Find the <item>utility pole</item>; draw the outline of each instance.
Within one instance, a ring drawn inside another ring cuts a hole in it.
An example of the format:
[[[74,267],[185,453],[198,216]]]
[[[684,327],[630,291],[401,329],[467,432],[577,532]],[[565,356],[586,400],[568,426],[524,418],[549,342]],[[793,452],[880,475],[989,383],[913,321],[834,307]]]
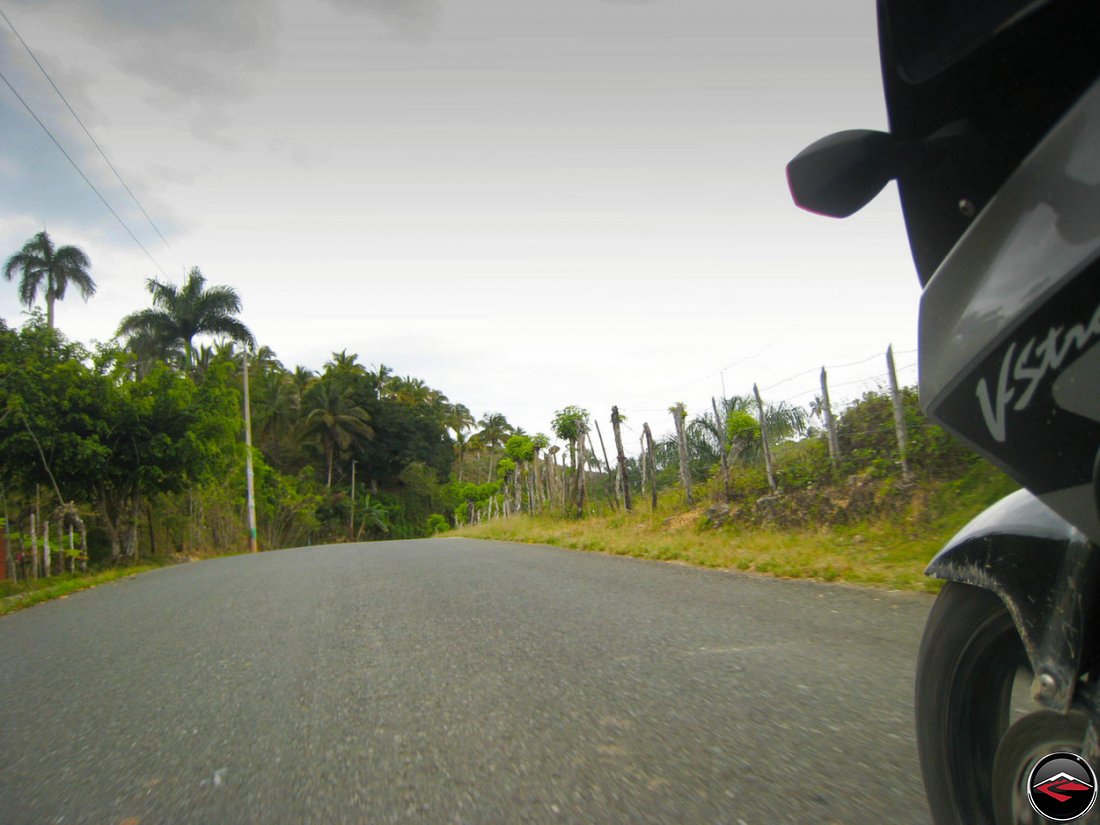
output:
[[[252,452],[252,435],[250,413],[249,382],[248,371],[248,354],[246,348],[243,352],[243,394],[246,446],[246,466],[247,500],[250,551],[254,553],[258,552],[254,486],[254,474]]]
[[[899,391],[893,354],[891,344],[888,348],[886,355],[889,384],[893,406],[895,422],[895,429],[903,478],[904,482],[908,483],[911,479],[911,472],[907,458],[907,434],[902,399]]]
[[[822,394],[822,411],[827,431],[828,446],[831,462],[834,468],[838,466],[840,454],[839,449],[839,444],[835,420],[832,413],[828,387],[826,369],[822,367],[820,379]]]

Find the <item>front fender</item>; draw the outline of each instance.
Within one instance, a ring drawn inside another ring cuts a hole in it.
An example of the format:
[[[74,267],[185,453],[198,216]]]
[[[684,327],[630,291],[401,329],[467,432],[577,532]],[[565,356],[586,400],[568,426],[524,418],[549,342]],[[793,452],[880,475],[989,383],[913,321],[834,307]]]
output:
[[[1016,626],[1035,675],[1050,675],[1039,700],[1052,709],[1063,713],[1070,707],[1096,605],[1096,576],[1100,554],[1086,536],[1045,505],[1029,491],[1022,490],[1008,496],[979,515],[955,535],[927,566],[926,575],[980,587],[995,592],[1004,602]]]

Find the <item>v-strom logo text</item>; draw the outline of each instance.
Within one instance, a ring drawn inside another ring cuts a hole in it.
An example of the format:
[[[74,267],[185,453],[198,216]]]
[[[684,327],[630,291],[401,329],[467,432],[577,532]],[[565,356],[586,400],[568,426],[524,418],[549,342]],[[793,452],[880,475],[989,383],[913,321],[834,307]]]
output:
[[[1007,435],[1008,406],[1015,400],[1012,409],[1018,413],[1028,407],[1040,385],[1052,371],[1059,370],[1068,359],[1084,350],[1095,339],[1100,338],[1100,305],[1087,324],[1077,324],[1067,330],[1062,326],[1050,328],[1044,336],[1030,338],[1017,353],[1017,343],[1010,344],[1002,360],[995,388],[992,392],[985,378],[980,379],[977,385],[976,394],[984,421],[992,437],[998,442],[1005,442]]]

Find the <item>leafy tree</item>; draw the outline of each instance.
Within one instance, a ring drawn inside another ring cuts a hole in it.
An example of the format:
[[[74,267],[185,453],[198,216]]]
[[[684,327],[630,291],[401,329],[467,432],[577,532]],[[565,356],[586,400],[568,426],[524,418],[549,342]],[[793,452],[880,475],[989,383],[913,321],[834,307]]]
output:
[[[221,286],[205,287],[206,280],[197,267],[191,269],[182,287],[164,283],[152,278],[147,281],[147,289],[152,296],[153,307],[130,314],[121,321],[117,334],[146,348],[159,348],[166,360],[172,360],[172,356],[182,347],[184,356],[184,366],[189,373],[194,363],[194,338],[199,335],[223,336],[251,347],[255,345],[254,337],[248,328],[235,317],[241,310],[241,301],[233,287]]]
[[[425,523],[431,514],[441,509],[446,493],[444,486],[440,484],[435,471],[422,462],[412,462],[400,473],[400,481],[403,488],[404,516],[415,523]]]
[[[425,405],[406,405],[390,397],[377,400],[368,399],[366,405],[370,412],[376,436],[373,441],[358,445],[357,455],[375,483],[393,489],[400,489],[400,476],[404,468],[417,461],[432,469],[440,479],[449,477],[454,457],[453,444],[444,426],[432,408]]]
[[[575,470],[574,489],[574,501],[578,514],[582,512],[586,493],[584,468],[587,458],[584,438],[588,431],[589,415],[587,410],[571,405],[557,412],[551,424],[555,435],[569,444],[571,461]]]
[[[68,245],[57,248],[44,229],[26,243],[19,252],[8,258],[4,268],[4,278],[10,282],[17,272],[21,277],[19,288],[21,302],[29,308],[34,304],[39,289],[43,290],[47,308],[47,328],[54,329],[55,302],[64,299],[69,284],[79,289],[85,302],[96,292],[96,286],[88,270],[91,265],[87,256],[80,248]]]
[[[0,402],[7,413],[0,428],[0,466],[25,492],[38,483],[57,490],[66,501],[78,501],[94,508],[110,541],[113,558],[137,555],[137,527],[145,503],[156,495],[180,492],[196,481],[225,474],[241,448],[236,438],[240,428],[239,394],[218,381],[199,388],[192,380],[161,365],[139,379],[131,377],[125,358],[116,349],[101,349],[94,358],[78,346],[67,343],[43,325],[32,323],[18,333],[5,329],[0,337]]]
[[[510,437],[504,445],[504,449],[505,455],[517,464],[523,463],[527,463],[533,460],[535,456],[535,443],[533,439],[525,435],[521,435],[517,434]]]
[[[504,457],[498,461],[497,469],[498,469],[499,478],[506,480],[510,479],[517,469],[517,462],[508,457]]]

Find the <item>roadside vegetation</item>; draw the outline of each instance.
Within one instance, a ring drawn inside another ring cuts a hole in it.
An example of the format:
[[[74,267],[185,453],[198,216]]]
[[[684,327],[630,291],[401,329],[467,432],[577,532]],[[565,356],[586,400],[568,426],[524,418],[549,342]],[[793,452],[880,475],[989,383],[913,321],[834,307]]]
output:
[[[804,578],[906,590],[937,592],[941,583],[922,574],[928,562],[948,538],[979,511],[1016,487],[1002,473],[981,462],[963,477],[952,482],[923,481],[897,498],[893,505],[880,512],[837,523],[803,523],[785,527],[765,521],[742,522],[728,518],[725,507],[715,503],[688,508],[679,492],[671,491],[661,495],[656,512],[647,505],[630,512],[611,512],[604,506],[582,520],[546,514],[498,519],[460,529],[455,536],[533,543],[790,578]]]
[[[413,376],[399,376],[385,364],[366,365],[356,353],[336,350],[320,370],[284,365],[241,321],[242,302],[231,286],[210,285],[196,267],[178,284],[149,279],[147,305],[121,318],[114,339],[89,347],[68,339],[54,324],[54,307],[70,287],[87,299],[96,294],[90,261],[78,247],[59,246],[43,231],[7,260],[2,274],[16,281],[29,317],[17,328],[0,319],[0,493],[5,543],[1,611],[156,564],[243,551],[249,547],[244,389],[248,385],[259,549],[337,542],[423,537],[459,528],[462,535],[529,541],[768,574],[918,589],[934,587],[919,574],[930,556],[951,532],[1014,485],[923,417],[913,389],[870,393],[834,415],[820,397],[804,408],[744,395],[715,400],[710,410],[691,416],[681,403],[672,407],[673,433],[655,436],[647,422],[629,422],[616,409],[597,415],[565,403],[542,433],[526,433],[492,410],[479,416]],[[622,429],[645,446],[640,455],[625,456]],[[899,408],[907,433],[901,438],[894,411]],[[45,298],[46,315],[33,308],[39,295]]]
[[[940,583],[923,576],[924,567],[945,541],[981,510],[1018,487],[1013,481],[922,416],[914,388],[899,392],[906,426],[906,462],[902,467],[891,395],[886,392],[869,392],[836,416],[837,454],[830,456],[827,433],[819,426],[820,399],[807,410],[780,407],[766,410],[775,490],[769,482],[760,427],[750,414],[748,398],[725,399],[724,420],[716,425],[714,412],[684,423],[686,474],[681,474],[680,450],[674,436],[656,444],[644,491],[639,460],[627,460],[625,469],[634,493],[631,511],[608,473],[589,478],[584,505],[578,509],[566,472],[558,498],[526,515],[474,520],[457,535],[537,543],[762,574],[912,590],[938,591]],[[726,450],[725,471],[719,449]],[[653,506],[654,476],[658,503]]]

